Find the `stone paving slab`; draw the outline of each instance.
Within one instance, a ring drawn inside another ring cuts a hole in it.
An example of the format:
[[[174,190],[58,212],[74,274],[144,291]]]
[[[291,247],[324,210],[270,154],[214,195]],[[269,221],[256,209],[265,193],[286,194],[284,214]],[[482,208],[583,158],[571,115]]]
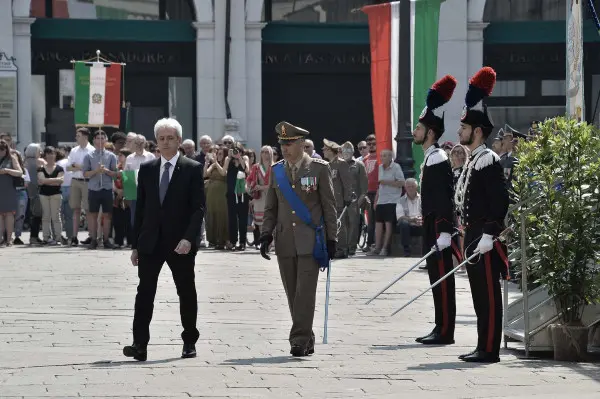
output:
[[[152,325],[148,362],[139,363],[123,357],[121,351],[123,346],[131,343],[131,327],[138,272],[129,263],[129,251],[91,251],[80,248],[13,247],[0,249],[0,398],[153,398],[348,398],[352,397],[407,398],[597,398],[600,391],[600,367],[596,364],[557,363],[546,359],[523,359],[520,351],[502,351],[502,363],[491,365],[472,365],[459,361],[456,356],[471,350],[476,340],[475,319],[466,275],[458,275],[456,345],[442,347],[424,347],[414,342],[414,338],[432,330],[432,298],[427,294],[393,318],[389,314],[429,285],[426,273],[415,270],[369,306],[363,303],[395,276],[410,267],[414,259],[381,259],[358,256],[349,260],[336,260],[333,264],[329,318],[329,344],[322,344],[326,274],[321,274],[314,328],[318,341],[315,355],[302,359],[290,358],[287,334],[291,323],[276,261],[265,261],[253,248],[242,254],[203,250],[198,255],[196,265],[199,308],[198,325],[201,334],[197,359],[180,359],[181,344],[178,299],[168,267],[161,274]],[[514,284],[510,284],[510,297],[517,295]]]

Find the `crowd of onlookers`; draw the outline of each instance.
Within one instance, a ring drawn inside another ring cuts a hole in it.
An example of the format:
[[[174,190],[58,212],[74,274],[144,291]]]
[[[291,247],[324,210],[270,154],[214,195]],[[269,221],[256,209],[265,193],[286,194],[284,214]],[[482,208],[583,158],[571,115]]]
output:
[[[141,164],[161,156],[157,145],[140,134],[117,132],[108,137],[103,130],[91,131],[80,127],[75,134],[76,146],[43,147],[35,143],[28,145],[23,154],[15,150],[10,134],[0,134],[0,245],[23,245],[22,232],[28,227],[31,245],[87,245],[91,250],[101,246],[107,249],[128,247],[136,208],[135,180]],[[196,143],[189,139],[182,142],[180,154],[204,164],[206,211],[201,235],[196,240],[200,248],[209,247],[219,250],[244,251],[249,245],[258,248],[258,237],[262,223],[271,166],[282,157],[279,148],[265,145],[257,153],[226,135],[216,142],[205,134]],[[385,149],[378,154],[375,136],[370,135],[357,144],[357,154],[352,143],[344,143],[339,153],[340,158],[349,163],[364,165],[368,182],[363,192],[356,192],[361,219],[355,223],[368,224],[368,234],[364,251],[370,255],[385,256],[389,253],[393,233],[400,234],[404,255],[410,255],[411,237],[421,235],[422,215],[418,181],[412,178],[406,179],[392,152]],[[469,150],[464,146],[447,142],[441,145],[448,154],[456,181],[469,155]],[[495,136],[493,148],[500,155],[510,154],[516,145],[513,136]],[[311,139],[305,142],[305,152],[312,157],[320,158]],[[77,236],[81,228],[87,229],[88,237],[80,243]],[[331,153],[324,147],[324,153],[330,161]],[[361,227],[349,230],[361,234]]]

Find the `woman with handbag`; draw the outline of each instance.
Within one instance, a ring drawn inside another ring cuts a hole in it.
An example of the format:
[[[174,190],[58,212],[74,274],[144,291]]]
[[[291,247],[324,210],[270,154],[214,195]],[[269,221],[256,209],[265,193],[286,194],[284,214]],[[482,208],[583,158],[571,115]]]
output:
[[[7,247],[12,245],[12,237],[14,229],[15,219],[15,215],[17,211],[18,203],[15,179],[23,177],[23,172],[21,168],[16,154],[11,153],[8,143],[4,140],[0,140],[0,232],[0,245],[5,243]],[[6,232],[6,239],[4,242],[4,235]]]
[[[254,242],[258,250],[259,245],[258,238],[260,234],[260,227],[263,223],[265,204],[269,181],[269,177],[273,163],[273,149],[269,146],[262,146],[260,154],[260,162],[253,165],[247,180],[247,189],[252,198],[251,204],[254,217]]]

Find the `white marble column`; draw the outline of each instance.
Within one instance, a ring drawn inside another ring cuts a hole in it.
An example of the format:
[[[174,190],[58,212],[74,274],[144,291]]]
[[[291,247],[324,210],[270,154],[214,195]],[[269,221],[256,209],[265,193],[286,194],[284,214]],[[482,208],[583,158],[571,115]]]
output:
[[[246,25],[246,37],[247,41],[246,54],[247,80],[246,92],[247,110],[247,145],[251,148],[258,150],[262,144],[262,62],[262,29],[265,24],[257,22],[248,22]]]
[[[469,22],[467,25],[468,57],[468,72],[469,76],[474,75],[483,65],[483,46],[484,38],[483,36],[484,30],[488,25],[488,23],[482,22]]]
[[[13,32],[12,23],[13,17],[11,0],[0,0],[0,9],[3,12],[0,12],[0,52],[4,52],[8,57],[14,56],[13,51]]]
[[[226,1],[216,1],[214,5],[214,23],[215,27],[213,44],[214,48],[213,55],[213,87],[212,89],[214,105],[213,116],[214,123],[212,136],[217,140],[224,136],[224,122],[226,117],[225,108],[224,86],[225,66],[225,39],[226,17]]]
[[[239,125],[239,132],[232,134],[235,139],[247,144],[248,133],[247,114],[247,78],[246,55],[246,32],[245,23],[246,19],[245,4],[245,0],[231,0],[231,17],[230,21],[231,33],[230,31],[231,38],[229,72],[229,90],[228,99],[233,119],[237,121]]]
[[[27,145],[31,142],[40,142],[40,132],[33,132],[32,125],[32,82],[31,59],[31,25],[35,20],[34,18],[24,17],[13,17],[13,27],[14,35],[13,39],[14,55],[18,71],[18,75],[17,79],[18,85],[18,116],[17,120],[18,126],[18,148],[22,150]]]
[[[457,131],[464,102],[464,98],[468,84],[468,70],[467,63],[468,57],[467,34],[467,3],[463,0],[447,0],[441,4],[438,49],[438,61],[437,74],[438,78],[448,74],[452,75],[459,81],[452,99],[443,107],[445,119],[445,132],[440,141],[450,141],[457,142],[458,138]]]
[[[216,103],[214,94],[215,82],[215,24],[212,22],[195,22],[193,25],[196,30],[196,101],[197,108],[196,111],[197,125],[195,141],[204,134],[208,134],[214,139],[219,138],[219,132],[221,125],[220,118],[218,124],[215,117]]]

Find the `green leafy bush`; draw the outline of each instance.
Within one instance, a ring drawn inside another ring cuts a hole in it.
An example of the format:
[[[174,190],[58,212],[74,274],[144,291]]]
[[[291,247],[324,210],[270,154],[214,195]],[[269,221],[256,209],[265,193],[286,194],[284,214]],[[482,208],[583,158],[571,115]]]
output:
[[[599,211],[600,191],[600,134],[593,126],[563,117],[545,120],[534,140],[519,143],[518,154],[519,162],[515,169],[516,178],[514,188],[517,199],[526,203],[518,207],[514,215],[515,231],[520,232],[521,212],[525,212],[526,217],[528,272],[534,279],[534,284],[544,284],[555,299],[557,307],[561,313],[561,322],[575,326],[580,323],[581,315],[586,304],[595,303],[600,299],[600,231],[600,215]]]

